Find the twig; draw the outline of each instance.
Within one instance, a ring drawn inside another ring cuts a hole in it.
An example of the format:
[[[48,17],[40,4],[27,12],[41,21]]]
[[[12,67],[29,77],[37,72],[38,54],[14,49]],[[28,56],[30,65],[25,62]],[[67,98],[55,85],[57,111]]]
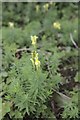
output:
[[[31,51],[31,49],[29,48],[23,47],[25,48],[17,49],[16,53],[26,51]]]
[[[71,33],[70,34],[70,38],[75,47],[78,49],[78,47],[76,43],[73,39],[73,37]]]

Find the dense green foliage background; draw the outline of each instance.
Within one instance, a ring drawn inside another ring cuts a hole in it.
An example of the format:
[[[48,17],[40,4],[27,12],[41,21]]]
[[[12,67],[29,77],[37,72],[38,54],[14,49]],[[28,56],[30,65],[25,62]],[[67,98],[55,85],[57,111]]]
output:
[[[2,65],[2,79],[0,76],[0,82],[3,86],[3,90],[1,92],[1,96],[3,100],[3,104],[2,117],[3,120],[10,120],[8,119],[14,120],[14,118],[30,119],[42,118],[46,120],[49,118],[59,120],[63,118],[66,120],[79,118],[78,107],[78,96],[79,88],[80,84],[78,80],[78,43],[78,3],[24,3],[6,2],[2,4],[2,10],[3,14],[2,15],[3,19],[2,26],[2,51],[3,49],[2,58],[3,56]],[[30,60],[31,56],[31,51],[34,49],[32,48],[30,35],[37,35],[38,37],[37,49],[39,57],[41,64],[41,70],[37,72],[33,68]],[[60,22],[61,29],[57,29],[52,25],[56,22]],[[10,21],[14,25],[10,27]],[[26,50],[23,49],[26,48]]]

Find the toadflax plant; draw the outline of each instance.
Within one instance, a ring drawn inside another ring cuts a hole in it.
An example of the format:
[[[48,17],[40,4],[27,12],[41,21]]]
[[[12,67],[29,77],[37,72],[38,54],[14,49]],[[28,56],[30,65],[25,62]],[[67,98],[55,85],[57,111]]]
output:
[[[38,53],[36,51],[36,41],[38,37],[36,36],[31,36],[32,44],[34,48],[33,52],[31,53],[32,55],[31,62],[32,60],[33,67],[36,69],[34,70],[38,70],[40,67],[40,61],[38,59]]]
[[[9,72],[8,70],[8,75],[5,86],[5,90],[4,91],[6,92],[5,96],[3,100],[3,102],[4,104],[6,100],[9,104],[10,102],[8,113],[11,118],[23,118],[23,117],[27,112],[27,115],[34,115],[34,117],[41,117],[39,116],[46,118],[50,117],[54,117],[54,116],[49,107],[47,102],[48,102],[50,97],[52,93],[54,82],[52,79],[47,78],[47,72],[43,72],[40,66],[39,56],[37,52],[37,41],[38,37],[36,36],[31,36],[32,43],[33,49],[31,53],[31,55],[24,53],[23,54],[21,59],[17,59],[17,58],[14,59],[14,63],[11,66]],[[6,114],[3,114],[3,115],[4,116]],[[3,111],[4,112],[4,108]]]

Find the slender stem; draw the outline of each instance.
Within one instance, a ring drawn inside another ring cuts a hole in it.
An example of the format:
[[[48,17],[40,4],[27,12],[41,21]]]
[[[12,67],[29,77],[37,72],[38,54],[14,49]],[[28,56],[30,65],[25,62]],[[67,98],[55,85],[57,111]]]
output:
[[[71,33],[70,34],[70,38],[75,47],[78,49],[78,45],[76,43],[73,39],[73,37]]]

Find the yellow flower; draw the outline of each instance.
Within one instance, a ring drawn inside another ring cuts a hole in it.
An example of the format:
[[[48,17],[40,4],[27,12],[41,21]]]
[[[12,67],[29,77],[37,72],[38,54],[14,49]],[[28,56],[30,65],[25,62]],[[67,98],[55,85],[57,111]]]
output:
[[[34,49],[31,54],[32,56],[32,58],[30,59],[32,63],[34,68],[35,68],[37,71],[40,66],[40,62],[38,58],[38,54],[35,49]],[[34,45],[36,45],[36,41],[38,37],[35,35],[33,36],[31,36],[32,45],[36,46]]]
[[[49,5],[47,2],[44,6],[43,6],[46,11],[48,11]]]
[[[35,61],[35,64],[37,71],[40,67],[40,62],[37,58]]]
[[[35,34],[34,36],[31,36],[32,45],[36,45],[37,39],[38,38]]]
[[[31,59],[30,59],[34,67],[38,70],[38,69],[40,66],[40,61],[38,59],[38,53],[35,51],[34,51],[31,53],[32,57]]]
[[[7,23],[9,24],[9,26],[13,28],[14,27],[14,23],[12,22]]]
[[[38,53],[36,53],[35,58],[35,60],[38,59]]]
[[[40,7],[39,5],[36,5],[36,12],[38,12]]]
[[[57,29],[61,29],[61,26],[59,22],[54,22],[53,25],[53,27]]]
[[[34,50],[31,54],[33,59],[38,58],[38,53],[35,51]]]

